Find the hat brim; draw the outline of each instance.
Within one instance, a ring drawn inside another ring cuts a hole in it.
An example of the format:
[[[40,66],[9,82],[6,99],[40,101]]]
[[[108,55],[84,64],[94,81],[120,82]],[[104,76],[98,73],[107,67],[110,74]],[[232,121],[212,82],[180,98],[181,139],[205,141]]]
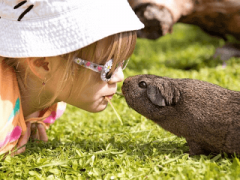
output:
[[[2,18],[0,20],[0,56],[9,57],[41,57],[54,56],[68,53],[77,50],[106,37],[114,34],[126,31],[138,30],[144,27],[144,26],[137,17],[126,0],[88,0],[88,3],[83,3],[79,0],[79,2],[74,9],[57,15],[53,17],[46,17],[42,19],[15,21]]]

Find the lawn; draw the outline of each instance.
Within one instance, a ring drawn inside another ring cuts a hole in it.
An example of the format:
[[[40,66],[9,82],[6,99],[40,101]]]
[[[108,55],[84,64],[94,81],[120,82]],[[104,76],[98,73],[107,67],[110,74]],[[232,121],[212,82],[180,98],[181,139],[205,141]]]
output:
[[[67,179],[104,179],[108,180],[119,179],[144,179],[148,180],[159,179],[185,179],[202,180],[215,179],[230,180],[240,179],[240,162],[238,157],[234,156],[230,157],[226,155],[203,155],[190,157],[187,153],[188,149],[185,139],[176,136],[164,130],[159,126],[134,111],[128,107],[123,97],[116,95],[112,102],[116,110],[121,117],[123,124],[122,126],[110,105],[105,111],[94,114],[83,111],[69,105],[63,116],[52,125],[48,132],[49,139],[48,143],[38,143],[34,142],[28,143],[26,152],[20,155],[13,157],[7,156],[5,160],[0,160],[0,179]],[[174,26],[174,32],[155,41],[142,39],[138,39],[135,51],[124,73],[126,77],[138,74],[153,74],[175,78],[190,78],[203,80],[234,90],[240,90],[240,58],[231,58],[227,63],[226,69],[222,67],[222,61],[212,59],[216,47],[223,45],[224,41],[208,35],[203,32],[198,28],[193,26],[179,24]],[[119,84],[119,91],[122,84]]]

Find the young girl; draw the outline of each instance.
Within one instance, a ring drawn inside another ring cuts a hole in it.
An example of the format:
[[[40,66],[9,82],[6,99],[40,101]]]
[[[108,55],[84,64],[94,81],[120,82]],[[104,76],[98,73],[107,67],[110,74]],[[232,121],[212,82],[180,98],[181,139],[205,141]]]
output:
[[[107,98],[110,100],[115,93],[117,88],[117,83],[122,81],[124,77],[122,71],[125,67],[130,56],[133,52],[136,41],[136,30],[143,28],[143,24],[139,21],[126,0],[8,0],[2,0],[0,7],[0,130],[1,134],[0,139],[0,155],[16,149],[12,155],[21,153],[25,151],[25,147],[21,147],[27,143],[30,137],[44,141],[48,141],[46,131],[53,122],[63,114],[67,103],[90,112],[98,112],[104,110],[108,103]]]

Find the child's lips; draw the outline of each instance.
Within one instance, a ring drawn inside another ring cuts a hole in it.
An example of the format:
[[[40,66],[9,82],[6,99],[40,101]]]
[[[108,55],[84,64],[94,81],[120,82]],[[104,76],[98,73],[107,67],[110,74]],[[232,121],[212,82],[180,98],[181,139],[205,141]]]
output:
[[[111,100],[114,94],[109,95],[105,96],[106,97]]]

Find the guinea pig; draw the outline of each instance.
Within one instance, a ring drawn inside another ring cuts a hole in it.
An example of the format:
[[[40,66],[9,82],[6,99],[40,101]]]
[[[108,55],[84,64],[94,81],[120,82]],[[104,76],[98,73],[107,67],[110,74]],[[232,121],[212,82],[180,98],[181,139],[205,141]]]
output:
[[[128,105],[136,111],[147,118],[152,120],[166,130],[178,136],[186,138],[189,148],[189,154],[194,155],[214,153],[220,153],[224,152],[230,154],[240,154],[240,92],[229,90],[207,82],[191,79],[175,79],[153,75],[148,75],[146,74],[129,77],[123,82],[122,91]]]

